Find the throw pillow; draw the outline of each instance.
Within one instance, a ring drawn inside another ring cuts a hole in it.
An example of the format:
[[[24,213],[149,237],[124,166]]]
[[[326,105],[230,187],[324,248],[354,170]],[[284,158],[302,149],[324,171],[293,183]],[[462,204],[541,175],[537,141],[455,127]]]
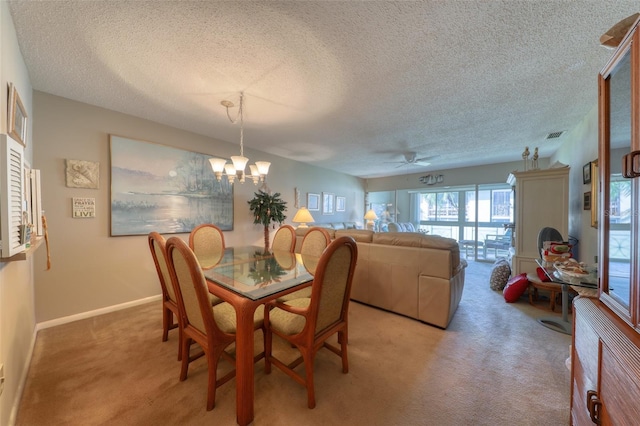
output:
[[[551,281],[547,275],[541,267],[537,267],[536,272],[539,279],[543,282],[547,282]]]
[[[503,291],[503,295],[507,303],[511,303],[515,302],[523,295],[527,288],[529,284],[526,273],[523,273],[508,280],[508,281]]]
[[[506,285],[509,279],[511,272],[509,262],[505,259],[499,259],[494,263],[491,274],[490,281],[490,289],[497,291],[502,291]]]

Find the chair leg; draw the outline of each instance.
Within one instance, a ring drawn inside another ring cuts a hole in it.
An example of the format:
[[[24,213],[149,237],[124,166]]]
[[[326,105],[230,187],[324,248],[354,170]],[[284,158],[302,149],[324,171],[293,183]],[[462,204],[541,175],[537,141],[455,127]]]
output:
[[[183,337],[182,328],[180,325],[178,328],[178,358],[177,356],[178,361],[181,361],[182,359],[182,343]]]
[[[338,332],[339,340],[341,344],[341,355],[342,361],[343,373],[346,374],[348,373],[348,365],[347,346],[348,340],[347,336],[347,332],[346,330],[344,331]]]
[[[217,351],[208,351],[206,354],[208,366],[208,379],[207,402],[207,411],[211,411],[215,406],[216,389],[217,385],[216,381],[217,375],[217,365],[220,354],[217,353]]]
[[[266,374],[270,374],[271,370],[272,343],[273,337],[272,333],[270,329],[265,327],[263,330],[264,335],[265,365],[264,370]]]
[[[305,350],[302,354],[304,359],[305,369],[306,378],[305,379],[307,389],[308,399],[308,408],[311,409],[315,408],[316,404],[315,400],[314,381],[314,377],[313,373],[314,367],[314,356],[312,350]]]
[[[168,340],[168,335],[169,329],[173,319],[173,312],[169,309],[164,306],[163,307],[163,328],[162,341],[164,342]]]
[[[186,337],[185,339],[183,335],[182,350],[182,360],[180,377],[180,381],[186,380],[188,371],[189,361],[190,356],[189,355],[190,347],[193,342],[191,338]]]

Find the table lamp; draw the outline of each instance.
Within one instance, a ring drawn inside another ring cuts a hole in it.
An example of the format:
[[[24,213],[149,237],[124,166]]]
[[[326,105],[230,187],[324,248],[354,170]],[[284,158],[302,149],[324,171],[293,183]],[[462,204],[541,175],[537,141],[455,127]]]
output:
[[[364,216],[364,219],[367,220],[366,225],[366,229],[373,230],[374,226],[374,221],[378,219],[377,215],[373,209],[369,209]]]
[[[295,223],[299,223],[298,228],[306,228],[308,227],[307,223],[312,223],[315,221],[308,209],[305,207],[301,207],[297,212],[292,220]]]

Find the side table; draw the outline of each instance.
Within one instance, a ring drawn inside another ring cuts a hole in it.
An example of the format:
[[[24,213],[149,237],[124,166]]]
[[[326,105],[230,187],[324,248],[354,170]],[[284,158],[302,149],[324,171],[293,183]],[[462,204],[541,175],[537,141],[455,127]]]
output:
[[[581,280],[577,280],[574,282],[569,282],[562,279],[554,268],[546,265],[546,263],[539,259],[536,259],[537,264],[542,268],[547,276],[551,281],[546,284],[555,285],[561,288],[562,294],[562,318],[552,317],[547,317],[539,318],[538,322],[552,330],[571,335],[572,333],[572,324],[568,320],[568,300],[569,286],[584,287],[593,289],[597,288],[597,276],[588,276]]]

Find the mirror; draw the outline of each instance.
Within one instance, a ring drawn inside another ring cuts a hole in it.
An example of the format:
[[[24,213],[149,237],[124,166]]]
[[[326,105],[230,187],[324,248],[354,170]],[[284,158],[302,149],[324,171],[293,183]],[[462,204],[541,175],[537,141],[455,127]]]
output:
[[[602,291],[607,294],[629,314],[630,298],[631,257],[632,225],[632,190],[633,180],[622,178],[622,157],[631,151],[631,51],[627,50],[614,67],[606,80],[609,96],[609,117],[604,117],[609,123],[609,133],[605,145],[604,154],[600,160],[607,163],[599,165],[604,168],[605,184],[602,189],[602,200],[604,207],[602,217],[604,230],[601,244],[604,244],[603,271],[607,276]]]
[[[597,159],[591,162],[591,204],[592,202],[591,211],[591,227],[598,228],[599,197],[599,172],[598,161]]]

